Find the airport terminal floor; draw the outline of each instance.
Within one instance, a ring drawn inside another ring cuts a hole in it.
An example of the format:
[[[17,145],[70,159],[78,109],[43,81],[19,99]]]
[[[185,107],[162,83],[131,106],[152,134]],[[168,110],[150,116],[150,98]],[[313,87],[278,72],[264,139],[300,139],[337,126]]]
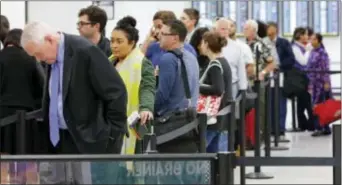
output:
[[[0,1],[0,184],[23,184],[162,185],[303,184],[324,184],[341,185],[341,104],[341,35],[341,0],[295,1],[286,0],[260,1],[255,0],[193,1],[26,1]]]
[[[259,180],[251,180],[247,179],[245,184],[332,184],[332,167],[311,167],[261,167],[262,171],[274,177],[273,179]],[[289,150],[281,151],[271,151],[271,156],[273,157],[277,156],[286,157],[332,157],[332,137],[330,136],[315,138],[312,137],[310,132],[297,132],[292,133],[287,133],[285,138],[292,142],[286,143],[280,143],[280,146],[285,146],[289,147]],[[238,183],[240,178],[239,167],[235,168],[235,183]],[[291,129],[291,111],[289,111],[287,117],[287,123],[286,127]],[[245,156],[253,156],[254,152],[252,151],[248,151]],[[247,167],[246,172],[248,173],[253,171],[253,167]],[[288,103],[288,111],[291,108],[290,103]],[[338,124],[342,121],[337,121],[336,124]],[[261,155],[264,155],[263,151]]]

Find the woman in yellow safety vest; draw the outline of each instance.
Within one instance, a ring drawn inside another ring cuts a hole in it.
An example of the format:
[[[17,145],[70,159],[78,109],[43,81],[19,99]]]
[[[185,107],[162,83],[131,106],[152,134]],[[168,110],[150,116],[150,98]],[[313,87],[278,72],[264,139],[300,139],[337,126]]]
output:
[[[153,115],[155,95],[156,80],[154,74],[154,69],[152,63],[148,60],[137,46],[137,42],[139,38],[138,30],[135,28],[136,24],[136,20],[131,15],[119,20],[111,35],[111,44],[112,54],[109,58],[110,61],[119,73],[126,86],[128,95],[127,110],[127,117],[130,117],[134,112],[138,112],[140,115],[141,124],[147,124],[149,120],[153,119]],[[96,179],[93,178],[96,182],[101,181],[107,181],[106,184],[124,184],[137,183],[140,178],[128,178],[126,174],[128,173],[132,173],[134,167],[132,163],[127,161],[116,167],[117,162],[111,167],[106,169],[106,173],[101,175],[101,174],[96,175]],[[125,136],[122,149],[121,154],[135,154],[137,137],[132,128],[129,127],[129,137]]]

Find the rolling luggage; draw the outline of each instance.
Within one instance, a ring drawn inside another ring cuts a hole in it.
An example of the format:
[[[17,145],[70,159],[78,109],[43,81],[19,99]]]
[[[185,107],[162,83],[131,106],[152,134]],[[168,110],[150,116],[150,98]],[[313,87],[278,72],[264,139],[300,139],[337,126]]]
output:
[[[251,144],[253,147],[255,144],[255,130],[254,132],[255,124],[255,108],[253,108],[246,114],[245,119],[245,123],[246,125],[245,130],[245,134],[247,143]]]

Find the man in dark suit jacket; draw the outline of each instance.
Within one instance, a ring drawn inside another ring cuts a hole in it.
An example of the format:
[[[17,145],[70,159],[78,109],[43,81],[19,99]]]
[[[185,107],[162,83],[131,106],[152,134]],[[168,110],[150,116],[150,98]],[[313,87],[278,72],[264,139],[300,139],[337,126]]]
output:
[[[120,153],[124,135],[127,131],[126,120],[127,92],[124,84],[118,73],[110,64],[107,58],[100,49],[82,37],[58,32],[53,29],[47,24],[40,22],[31,22],[24,29],[21,40],[22,45],[29,55],[34,56],[41,61],[45,61],[49,64],[47,68],[47,79],[45,84],[43,102],[44,120],[48,120],[49,136],[53,151],[57,153],[81,154],[108,153]]]
[[[278,32],[277,23],[269,22],[267,28],[267,35],[266,42],[269,46],[271,48],[271,52],[276,63],[278,67],[278,71],[286,72],[286,71],[291,69],[295,63],[295,59],[294,54],[292,50],[292,47],[289,41],[283,38],[277,36]],[[286,109],[287,104],[286,97],[280,95],[280,105],[279,109],[280,113],[279,128],[281,137],[282,136],[284,136],[285,132],[287,108]],[[272,120],[276,119],[277,118],[273,118]],[[272,128],[272,132],[274,131]]]

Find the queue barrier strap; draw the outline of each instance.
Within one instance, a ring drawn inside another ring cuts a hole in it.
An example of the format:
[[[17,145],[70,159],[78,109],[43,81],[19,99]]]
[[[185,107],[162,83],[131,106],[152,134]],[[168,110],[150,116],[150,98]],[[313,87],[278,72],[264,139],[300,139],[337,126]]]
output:
[[[13,123],[17,121],[18,115],[16,114],[12,115],[11,115],[0,120],[0,128],[3,127],[4,127]],[[39,110],[32,111],[25,114],[25,120],[38,119],[42,117],[42,109],[37,109]]]
[[[304,166],[302,167],[309,166],[334,166],[336,167],[341,166],[341,162],[340,162],[332,157],[266,157],[268,158],[262,157],[237,157],[236,160],[236,165],[255,166]]]

